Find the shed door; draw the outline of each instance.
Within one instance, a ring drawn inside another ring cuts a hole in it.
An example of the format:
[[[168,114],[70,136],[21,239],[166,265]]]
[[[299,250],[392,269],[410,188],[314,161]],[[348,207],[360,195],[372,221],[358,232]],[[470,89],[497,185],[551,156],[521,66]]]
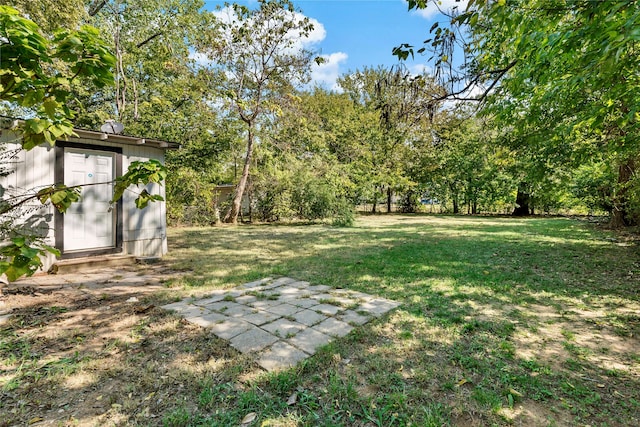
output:
[[[63,251],[81,251],[115,247],[115,232],[116,210],[110,211],[110,201],[113,194],[113,181],[115,173],[115,153],[72,148],[64,148],[64,182],[67,186],[84,185],[81,192],[81,200],[71,205],[64,215],[64,236]]]

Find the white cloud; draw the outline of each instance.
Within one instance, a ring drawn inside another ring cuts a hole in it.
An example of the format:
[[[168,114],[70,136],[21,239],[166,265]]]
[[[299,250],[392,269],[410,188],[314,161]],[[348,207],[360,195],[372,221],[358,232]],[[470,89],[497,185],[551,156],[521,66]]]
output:
[[[426,64],[415,64],[409,67],[409,72],[414,76],[421,75],[425,73],[430,74],[433,72],[433,68]]]
[[[318,21],[314,18],[309,18],[310,23],[313,25],[313,30],[304,38],[303,43],[310,45],[316,44],[322,42],[326,37],[326,31],[323,24]],[[300,19],[304,18],[304,15],[296,12],[296,18]]]
[[[339,91],[340,89],[336,82],[340,74],[340,65],[344,63],[348,59],[348,55],[343,52],[337,52],[327,55],[320,55],[325,61],[321,64],[314,64],[312,68],[311,79],[313,84],[314,83],[331,90]]]
[[[413,13],[422,17],[426,19],[430,19],[438,15],[442,11],[449,13],[457,6],[457,13],[463,13],[466,9],[468,4],[468,0],[432,0],[428,2],[426,9],[421,9],[413,10],[412,14]],[[406,4],[406,0],[404,0]]]

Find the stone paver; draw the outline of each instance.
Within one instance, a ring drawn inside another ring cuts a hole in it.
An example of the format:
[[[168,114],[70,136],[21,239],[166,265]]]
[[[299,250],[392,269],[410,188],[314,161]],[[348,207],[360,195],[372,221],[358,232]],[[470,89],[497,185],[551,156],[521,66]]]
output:
[[[294,320],[307,326],[311,326],[315,324],[319,323],[327,318],[327,317],[312,310],[305,309],[298,312],[291,316]]]
[[[278,337],[262,329],[256,327],[236,336],[230,340],[231,345],[238,350],[244,353],[262,350],[266,347],[280,340]]]
[[[352,310],[346,310],[336,317],[345,322],[349,324],[362,325],[366,323],[371,320],[371,317],[362,315]]]
[[[315,306],[309,307],[309,310],[311,310],[322,313],[323,314],[332,316],[337,314],[337,313],[341,311],[341,307],[329,304],[320,304]]]
[[[319,300],[318,300],[314,298],[301,298],[303,299],[299,299],[292,301],[288,301],[288,304],[294,305],[298,307],[305,308],[307,308],[320,304]]]
[[[317,348],[327,344],[331,341],[331,337],[311,328],[307,328],[289,339],[287,341],[296,347],[299,348],[309,354],[314,354]]]
[[[262,310],[253,309],[255,310],[253,312],[241,318],[246,321],[255,325],[262,325],[273,321],[279,318],[281,316]]]
[[[217,324],[222,323],[227,319],[224,315],[215,312],[211,312],[205,315],[194,316],[186,318],[190,322],[206,328],[212,327]]]
[[[210,330],[218,337],[230,341],[230,345],[243,353],[254,352],[258,364],[267,371],[275,371],[293,366],[316,352],[318,348],[346,335],[354,328],[382,315],[399,306],[397,302],[345,289],[336,289],[323,285],[316,285],[286,277],[263,279],[244,284],[233,290],[214,290],[201,299],[189,298],[163,306],[164,309],[173,311],[190,322]]]
[[[274,371],[289,368],[296,365],[299,362],[307,358],[309,355],[285,342],[277,342],[267,350],[263,354],[258,360],[258,364],[266,370],[269,371]]]
[[[262,325],[262,329],[266,330],[274,335],[279,336],[284,338],[288,338],[307,328],[305,325],[285,319],[279,319],[275,321],[267,324]]]
[[[231,318],[227,318],[227,320],[213,325],[211,327],[212,332],[219,337],[227,340],[232,338],[255,327],[251,324],[242,320],[238,319]],[[186,319],[190,321],[190,319]]]
[[[273,307],[265,308],[265,311],[282,316],[290,316],[302,310],[302,308],[291,304],[285,303],[286,304],[281,304]]]
[[[215,295],[208,298],[197,300],[193,302],[194,305],[201,306],[206,306],[210,304],[214,304],[224,299],[224,294],[219,294],[221,295]]]
[[[349,324],[334,318],[329,318],[315,326],[314,330],[315,329],[325,334],[330,335],[336,337],[342,337],[347,335],[353,328]]]

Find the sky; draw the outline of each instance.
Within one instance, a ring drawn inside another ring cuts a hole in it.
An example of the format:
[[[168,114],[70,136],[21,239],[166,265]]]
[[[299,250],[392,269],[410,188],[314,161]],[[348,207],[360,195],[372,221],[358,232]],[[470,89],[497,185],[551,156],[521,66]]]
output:
[[[439,13],[438,8],[431,4],[426,9],[418,11],[409,11],[406,0],[293,0],[294,5],[306,16],[311,19],[314,25],[314,31],[305,42],[305,47],[319,53],[325,58],[325,62],[319,66],[314,64],[312,72],[312,81],[328,89],[337,89],[336,80],[340,75],[368,67],[384,66],[388,67],[398,64],[399,60],[392,54],[392,49],[404,43],[409,43],[419,49],[422,45],[422,41],[429,38],[429,29],[435,21],[445,22],[445,17]],[[405,61],[406,66],[412,73],[420,73],[427,65],[428,57],[416,54],[415,58]],[[459,4],[461,9],[467,6],[463,3],[455,0],[440,0],[441,7],[447,9]],[[217,5],[223,5],[223,1],[205,0],[205,7],[213,11]],[[258,3],[254,0],[234,2],[254,9]]]

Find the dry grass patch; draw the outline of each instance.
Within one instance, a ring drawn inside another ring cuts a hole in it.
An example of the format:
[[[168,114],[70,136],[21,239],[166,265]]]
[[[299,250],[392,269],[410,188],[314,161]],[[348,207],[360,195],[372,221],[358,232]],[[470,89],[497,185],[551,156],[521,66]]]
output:
[[[171,251],[164,263],[183,274],[141,296],[139,287],[134,291],[142,306],[162,304],[267,277],[283,276],[369,293],[402,302],[401,307],[386,316],[354,330],[289,371],[269,375],[258,368],[251,356],[242,356],[222,340],[157,308],[142,312],[126,300],[134,294],[114,282],[48,292],[6,292],[2,299],[14,308],[14,317],[0,328],[0,426],[44,422],[84,425],[238,426],[246,415],[256,413],[253,425],[384,426],[477,426],[494,425],[617,426],[640,425],[640,317],[640,261],[634,236],[614,234],[574,220],[425,216],[397,216],[361,217],[354,228],[342,229],[324,225],[250,226],[170,230]]]

